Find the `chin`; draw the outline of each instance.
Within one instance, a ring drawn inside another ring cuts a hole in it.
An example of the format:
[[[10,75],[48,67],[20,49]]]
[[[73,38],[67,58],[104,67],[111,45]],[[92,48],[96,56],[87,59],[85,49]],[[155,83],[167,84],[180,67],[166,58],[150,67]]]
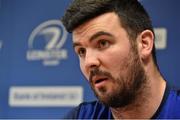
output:
[[[109,99],[109,97],[113,94],[113,90],[112,92],[111,90],[106,88],[107,87],[102,87],[97,90],[95,90],[95,94],[97,98],[101,101],[102,100],[103,101]]]

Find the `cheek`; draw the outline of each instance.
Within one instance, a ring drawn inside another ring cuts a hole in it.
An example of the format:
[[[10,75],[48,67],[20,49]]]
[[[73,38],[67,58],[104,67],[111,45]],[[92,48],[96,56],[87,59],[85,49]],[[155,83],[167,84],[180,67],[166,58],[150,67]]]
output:
[[[112,57],[110,64],[111,66],[111,72],[117,77],[118,74],[119,76],[119,72],[121,71],[122,66],[124,62],[122,61],[125,61],[121,59],[123,58],[117,57]]]
[[[112,54],[106,55],[106,57],[107,61],[105,61],[109,63],[108,64],[115,68],[118,68],[116,67],[120,65],[123,64],[124,59],[126,56],[127,55],[122,55],[125,53],[121,54],[113,52]]]
[[[108,68],[110,71],[114,76],[114,77],[118,77],[120,72],[121,73],[123,74],[125,71],[127,63],[129,59],[128,58],[128,54],[124,54],[123,52],[122,54],[119,52],[115,52],[117,53],[113,52],[113,53],[106,56],[109,56],[105,59],[107,59],[106,64],[107,66],[108,64]]]
[[[88,81],[88,75],[85,70],[84,64],[80,61],[79,63],[81,71]]]
[[[114,63],[116,67],[118,64],[119,63],[123,63],[120,61],[123,61],[126,57],[127,59],[127,57],[130,52],[130,48],[129,44],[121,43],[125,45],[117,44],[112,47],[107,51],[105,56],[106,56],[113,65]]]

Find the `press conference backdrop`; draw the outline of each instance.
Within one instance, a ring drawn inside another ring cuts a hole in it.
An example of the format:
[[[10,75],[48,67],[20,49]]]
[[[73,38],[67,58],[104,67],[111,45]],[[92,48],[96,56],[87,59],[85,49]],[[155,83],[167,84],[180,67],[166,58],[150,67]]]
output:
[[[71,35],[67,33],[62,24],[60,19],[71,0],[0,0],[0,118],[62,118],[65,113],[78,104],[83,101],[90,101],[96,99],[91,91],[89,86],[79,69],[78,60],[73,51],[71,41]],[[152,18],[153,24],[156,34],[157,59],[162,73],[167,81],[180,87],[179,75],[180,62],[180,53],[179,55],[180,47],[180,12],[180,0],[140,0],[147,10]]]

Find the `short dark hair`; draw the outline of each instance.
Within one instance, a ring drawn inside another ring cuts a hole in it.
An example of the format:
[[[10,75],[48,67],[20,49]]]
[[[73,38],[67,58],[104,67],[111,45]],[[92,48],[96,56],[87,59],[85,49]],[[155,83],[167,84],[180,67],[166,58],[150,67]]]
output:
[[[69,7],[66,11],[64,16],[61,19],[68,32],[72,33],[71,32],[80,25],[88,21],[89,20],[94,18],[102,14],[109,12],[114,12],[118,15],[120,22],[122,26],[127,32],[130,38],[130,39],[135,40],[138,34],[147,29],[152,31],[154,35],[154,33],[151,20],[148,14],[144,8],[138,1],[139,0],[73,0],[73,1]],[[155,45],[154,43],[152,52],[153,58],[153,60],[156,66],[158,67],[156,57],[155,49]]]

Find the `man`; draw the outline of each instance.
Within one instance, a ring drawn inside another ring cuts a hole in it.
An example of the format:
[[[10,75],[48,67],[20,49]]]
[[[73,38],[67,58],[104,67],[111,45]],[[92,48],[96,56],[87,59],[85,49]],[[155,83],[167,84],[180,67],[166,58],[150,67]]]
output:
[[[81,119],[111,119],[152,118],[180,118],[180,99],[179,92],[168,87],[168,85],[160,73],[156,60],[154,41],[155,37],[150,18],[141,4],[136,0],[74,0],[66,12],[62,20],[65,27],[73,36],[73,45],[76,53],[79,57],[81,71],[87,79],[90,84],[92,89],[99,100],[98,101],[83,103],[71,111],[66,118]]]

